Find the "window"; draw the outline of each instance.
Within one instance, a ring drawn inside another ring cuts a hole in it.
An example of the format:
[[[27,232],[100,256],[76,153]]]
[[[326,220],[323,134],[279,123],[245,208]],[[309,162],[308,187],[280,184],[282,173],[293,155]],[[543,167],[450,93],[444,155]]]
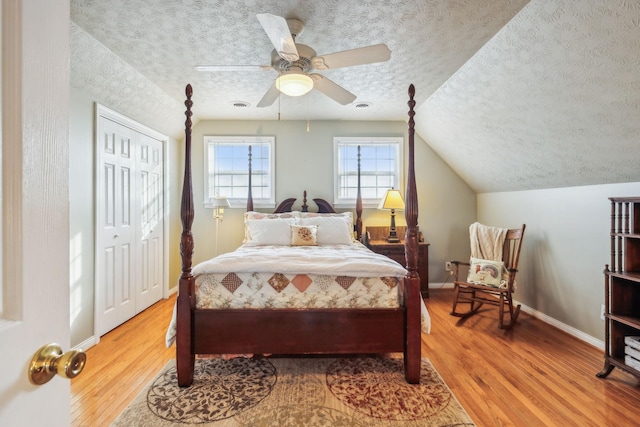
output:
[[[275,207],[274,156],[275,137],[248,137],[204,136],[205,150],[205,166],[204,171],[205,177],[204,202],[207,207],[210,198],[221,196],[226,196],[233,207],[245,207],[248,195],[249,181],[249,147],[251,147],[251,187],[254,207]]]
[[[380,137],[376,138],[342,137],[335,137],[334,142],[334,204],[339,207],[350,207],[355,204],[357,195],[357,185],[358,147],[360,147],[360,159],[361,193],[364,206],[371,207],[377,205],[387,189],[394,188],[400,189],[402,173],[402,137]]]

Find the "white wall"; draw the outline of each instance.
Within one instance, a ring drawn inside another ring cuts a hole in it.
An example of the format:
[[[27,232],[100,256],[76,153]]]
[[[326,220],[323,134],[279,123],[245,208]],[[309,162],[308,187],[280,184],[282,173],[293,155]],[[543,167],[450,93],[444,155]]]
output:
[[[94,290],[94,206],[95,202],[94,187],[94,167],[95,102],[99,103],[171,138],[185,121],[183,102],[171,97],[73,22],[70,22],[70,118],[70,171],[69,196],[70,202],[71,286],[71,345],[89,347],[93,342]],[[168,172],[170,181],[166,196],[169,200],[171,231],[179,225],[179,214],[173,209],[179,209],[177,185],[178,179],[179,156],[176,139],[170,139],[168,146]],[[169,248],[179,247],[175,233],[169,233]],[[126,83],[115,90],[112,83],[115,78]],[[171,284],[178,279],[169,278]]]
[[[69,217],[70,263],[71,345],[87,348],[98,338],[93,336],[94,326],[95,238],[95,174],[94,170],[95,158],[95,106],[96,100],[89,94],[71,87],[70,92],[69,134]],[[178,151],[182,145],[170,138],[168,145],[168,166],[169,183],[166,193],[169,203],[169,234],[170,264],[179,269],[178,247],[179,243],[179,213],[179,185],[183,176],[176,171],[182,168],[181,155]],[[169,283],[172,287],[177,281],[178,273],[174,272],[169,278]],[[176,121],[185,121],[183,117],[176,117]],[[134,120],[140,121],[140,117],[130,117]]]
[[[311,122],[311,132],[306,133],[306,121],[201,121],[194,126],[192,138],[193,183],[195,204],[195,218],[193,228],[195,247],[194,261],[198,262],[214,256],[215,240],[215,222],[211,217],[212,211],[203,208],[203,135],[276,135],[276,197],[278,202],[290,197],[299,198],[294,208],[300,209],[303,191],[307,190],[310,209],[315,209],[312,199],[318,196],[331,201],[333,192],[333,136],[406,136],[407,124],[402,122],[359,122],[339,121]],[[94,308],[94,208],[95,200],[94,155],[94,131],[95,100],[92,95],[76,89],[70,89],[70,172],[69,195],[70,200],[71,284],[71,345],[76,346],[93,337]],[[446,276],[443,270],[444,261],[468,252],[468,243],[459,238],[467,232],[468,224],[475,220],[476,202],[475,193],[416,135],[416,174],[419,202],[419,225],[430,245],[430,281],[442,281]],[[179,246],[181,231],[180,208],[184,158],[184,141],[170,141],[168,159],[170,182],[167,191],[170,207],[169,264],[169,287],[176,288],[181,269]],[[234,250],[241,242],[243,226],[242,220],[244,209],[227,209],[219,234],[218,253]],[[389,225],[388,213],[372,209],[364,209],[364,225]],[[405,225],[404,217],[398,216],[398,225]],[[175,119],[184,121],[184,115]]]
[[[317,209],[311,199],[319,197],[331,202],[333,197],[333,137],[338,136],[401,136],[407,138],[407,123],[401,122],[346,121],[311,121],[310,132],[306,133],[306,121],[199,121],[194,127],[192,135],[192,160],[195,215],[193,230],[195,245],[194,264],[214,256],[215,250],[215,222],[212,218],[212,210],[203,208],[204,166],[204,135],[272,135],[276,137],[276,202],[292,197],[298,198],[293,209],[300,209],[303,191],[307,189],[309,210]],[[468,242],[463,239],[471,222],[475,221],[476,203],[475,194],[429,147],[422,139],[415,136],[416,177],[419,203],[419,226],[430,246],[430,281],[437,282],[445,280],[444,261],[468,253]],[[218,232],[218,253],[230,252],[241,244],[243,233],[243,209],[226,209],[224,219]],[[363,213],[363,225],[389,225],[389,213],[374,209],[365,209]],[[175,256],[171,263],[170,277],[178,277],[180,273],[180,262],[176,246]],[[397,215],[397,225],[406,225],[403,215]],[[180,229],[171,234],[179,237]]]
[[[609,260],[609,231],[610,207],[607,198],[613,196],[635,196],[640,194],[640,183],[578,187],[475,195],[465,183],[416,134],[416,174],[419,202],[419,226],[430,246],[430,283],[441,283],[448,279],[443,266],[445,260],[469,257],[468,227],[474,220],[501,227],[514,227],[527,223],[518,281],[520,285],[515,297],[528,307],[598,340],[603,340],[603,324],[599,316],[604,290],[603,267]],[[332,200],[333,136],[406,136],[406,122],[372,122],[320,121],[311,123],[311,132],[307,134],[305,121],[208,121],[196,123],[193,133],[193,181],[196,206],[193,230],[196,245],[194,261],[199,262],[214,255],[215,223],[209,210],[203,208],[203,135],[276,135],[277,202],[289,197],[299,198],[294,208],[299,208],[303,190],[307,189],[310,208],[315,208],[311,198],[318,197]],[[70,234],[72,248],[79,243],[82,249],[80,258],[71,258],[72,346],[89,337],[93,327],[93,102],[89,95],[71,90],[70,149]],[[184,143],[180,141],[169,146],[169,169],[172,177],[168,191],[170,202],[170,286],[174,287],[180,274],[179,244],[181,228],[179,215]],[[243,209],[228,209],[219,232],[218,253],[231,251],[241,243]],[[388,214],[374,209],[364,209],[364,225],[388,225]],[[405,220],[399,215],[398,224],[403,225]]]
[[[483,194],[476,195],[416,134],[416,174],[419,202],[419,226],[430,246],[429,281],[437,284],[449,279],[443,265],[445,260],[469,257],[468,227],[474,220],[501,227],[514,227],[527,223],[518,281],[520,285],[515,297],[528,307],[598,340],[603,340],[603,324],[599,316],[604,290],[603,267],[609,260],[609,230],[610,208],[607,198],[613,196],[634,196],[640,194],[640,184],[636,183]],[[193,180],[196,209],[193,229],[196,246],[194,261],[199,262],[214,255],[215,223],[209,210],[203,208],[203,135],[276,135],[277,202],[289,197],[299,198],[294,208],[299,208],[303,190],[307,189],[310,208],[315,208],[311,198],[318,197],[332,200],[333,136],[406,136],[406,122],[374,122],[320,121],[311,123],[311,132],[307,134],[305,121],[208,121],[196,123],[193,133]],[[93,325],[93,101],[89,95],[71,90],[70,155],[70,234],[72,250],[80,243],[81,255],[71,259],[72,345],[76,345],[90,336]],[[179,244],[181,228],[179,215],[184,143],[180,141],[169,146],[169,169],[172,177],[168,191],[170,202],[170,286],[174,287],[180,274]],[[231,251],[241,243],[243,209],[228,209],[219,232],[218,253]],[[364,225],[388,225],[388,214],[374,209],[364,209]],[[397,224],[404,225],[404,219],[399,215]]]
[[[610,242],[609,238],[611,209],[608,197],[619,196],[636,196],[640,194],[640,183],[618,184],[497,193],[478,194],[478,222],[499,227],[515,228],[523,223],[527,225],[524,238],[517,281],[519,285],[515,298],[531,308],[601,341],[604,339],[604,323],[600,318],[600,309],[604,299],[604,266],[610,262]]]
[[[71,339],[72,346],[76,346],[93,335],[94,315],[94,217],[94,153],[94,104],[91,98],[71,88],[70,94],[69,139],[70,156],[69,187],[70,267]]]

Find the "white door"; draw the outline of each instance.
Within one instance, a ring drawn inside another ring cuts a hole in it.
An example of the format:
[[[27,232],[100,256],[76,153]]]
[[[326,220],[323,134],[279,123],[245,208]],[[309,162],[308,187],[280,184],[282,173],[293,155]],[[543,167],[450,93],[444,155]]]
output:
[[[95,330],[98,337],[121,324],[161,299],[166,286],[164,231],[164,151],[165,137],[122,115],[99,104],[97,111],[97,151],[96,168],[97,172],[96,211],[96,305]]]
[[[3,42],[2,61],[2,220],[2,273],[0,307],[0,425],[5,427],[24,426],[70,426],[70,380],[56,377],[42,386],[34,386],[28,381],[27,368],[36,349],[55,341],[66,351],[70,341],[68,187],[69,144],[69,0],[26,1],[3,1],[1,5]]]
[[[140,312],[161,299],[163,295],[164,251],[164,233],[163,208],[164,204],[163,165],[163,146],[162,142],[144,134],[139,134],[137,149],[138,153],[138,193],[140,197],[140,225],[138,229],[139,253],[138,264],[140,268],[136,289],[136,313]]]
[[[96,331],[100,336],[128,320],[136,314],[134,287],[136,282],[136,192],[135,148],[134,141],[135,133],[129,128],[101,116],[98,123],[97,152],[97,196],[98,200],[97,219],[96,286]]]

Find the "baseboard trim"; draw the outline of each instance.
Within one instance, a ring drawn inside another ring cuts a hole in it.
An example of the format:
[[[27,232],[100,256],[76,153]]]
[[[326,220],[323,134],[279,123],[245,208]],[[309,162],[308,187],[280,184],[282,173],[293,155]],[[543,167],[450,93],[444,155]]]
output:
[[[430,282],[428,286],[429,286],[429,289],[453,289],[453,283],[445,282]]]
[[[72,348],[75,350],[86,350],[96,345],[100,342],[100,339],[94,335],[88,338]],[[165,299],[169,298],[174,294],[178,292],[178,286],[173,287],[167,290],[168,295]]]
[[[542,321],[563,331],[568,334],[577,338],[601,350],[604,350],[604,341],[598,339],[577,329],[528,306],[514,300],[514,304],[521,304],[521,310],[534,317]],[[436,282],[434,283],[429,283],[429,289],[452,289],[454,284],[446,282]]]
[[[82,350],[84,351],[90,348],[99,343],[99,338],[94,337],[96,336],[91,336],[91,337],[85,340],[73,348],[75,350]]]
[[[601,350],[604,350],[604,341],[600,340],[573,327],[557,320],[541,312],[516,301],[513,301],[517,304],[521,304],[521,310],[541,320],[546,323],[551,325]]]

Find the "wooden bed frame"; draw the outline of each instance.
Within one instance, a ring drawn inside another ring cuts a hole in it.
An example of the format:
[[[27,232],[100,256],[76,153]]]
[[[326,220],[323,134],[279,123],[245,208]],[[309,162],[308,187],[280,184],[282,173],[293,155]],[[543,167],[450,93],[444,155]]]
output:
[[[192,385],[195,358],[196,354],[346,354],[403,353],[405,378],[408,383],[419,383],[421,358],[421,308],[420,279],[417,272],[419,231],[417,226],[418,208],[414,162],[414,85],[409,86],[408,170],[405,209],[407,228],[405,239],[406,266],[408,273],[400,287],[401,307],[393,309],[375,308],[331,309],[195,309],[195,279],[192,273],[192,260],[194,249],[194,241],[191,229],[194,217],[191,165],[192,85],[186,85],[185,164],[181,209],[182,233],[180,247],[182,265],[177,302],[176,362],[179,385],[184,387]],[[363,205],[359,199],[356,209],[361,213]]]

